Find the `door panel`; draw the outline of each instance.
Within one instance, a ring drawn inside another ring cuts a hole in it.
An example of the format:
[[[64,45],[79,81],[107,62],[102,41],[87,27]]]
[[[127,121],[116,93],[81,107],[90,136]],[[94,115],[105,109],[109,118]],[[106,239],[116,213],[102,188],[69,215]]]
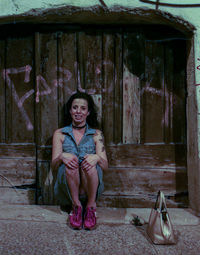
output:
[[[174,34],[166,37],[162,31],[157,31],[159,35],[153,34],[151,36],[145,28],[122,31],[123,59],[123,70],[121,75],[123,82],[122,90],[123,114],[123,118],[119,124],[122,128],[122,131],[117,140],[122,142],[117,144],[112,136],[119,125],[109,125],[110,138],[106,138],[107,150],[109,161],[109,173],[105,177],[106,190],[104,194],[104,202],[112,206],[116,206],[123,200],[122,204],[126,207],[137,206],[149,206],[154,200],[158,190],[163,190],[166,195],[168,206],[187,206],[187,178],[186,145],[186,89],[185,72],[186,58],[185,54],[186,50],[185,40],[182,38],[178,39]],[[116,105],[116,97],[110,97],[108,108],[103,113],[105,114],[103,123],[106,127],[106,119],[114,123],[114,118],[113,105]],[[179,63],[180,58],[182,63]]]

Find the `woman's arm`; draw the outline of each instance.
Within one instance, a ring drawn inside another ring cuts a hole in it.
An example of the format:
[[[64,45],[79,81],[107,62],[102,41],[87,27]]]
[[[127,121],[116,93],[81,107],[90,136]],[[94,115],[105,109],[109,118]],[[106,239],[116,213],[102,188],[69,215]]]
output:
[[[57,169],[60,165],[62,162],[62,149],[63,137],[60,129],[59,129],[55,131],[53,137],[52,154],[52,167],[53,171]]]
[[[73,154],[64,152],[63,151],[62,145],[64,140],[64,136],[61,132],[61,129],[59,129],[55,131],[53,137],[52,158],[52,168],[55,173],[55,171],[63,162],[69,169],[73,169],[78,167],[78,161],[77,157]]]
[[[107,170],[108,166],[108,162],[107,158],[104,144],[104,140],[103,135],[101,131],[97,130],[94,136],[94,140],[96,148],[96,154],[86,154],[83,161],[81,165],[82,169],[86,171],[87,172],[91,170],[97,163],[103,170]]]
[[[104,144],[104,140],[103,133],[99,130],[97,130],[95,135],[94,136],[94,140],[96,147],[96,153],[98,157],[98,163],[103,170],[107,170],[108,166],[108,162],[105,148]]]

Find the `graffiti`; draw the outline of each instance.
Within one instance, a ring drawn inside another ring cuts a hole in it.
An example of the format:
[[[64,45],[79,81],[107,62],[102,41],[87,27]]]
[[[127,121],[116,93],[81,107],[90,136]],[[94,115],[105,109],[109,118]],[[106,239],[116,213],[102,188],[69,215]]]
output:
[[[3,69],[2,76],[6,83],[8,87],[12,92],[12,96],[22,116],[25,121],[27,129],[31,131],[33,130],[33,126],[27,113],[23,105],[27,99],[35,93],[35,99],[36,103],[39,103],[41,97],[49,95],[58,87],[62,87],[70,81],[72,77],[72,73],[67,69],[60,67],[56,67],[52,70],[59,75],[63,75],[63,78],[54,79],[51,83],[52,87],[50,87],[44,77],[40,74],[36,76],[36,93],[34,89],[31,89],[28,91],[20,98],[18,94],[16,89],[16,85],[12,79],[11,79],[10,75],[15,74],[24,73],[24,82],[28,84],[31,81],[30,76],[32,68],[30,65],[27,65],[22,67],[16,68],[11,68]],[[80,78],[80,72],[77,64],[75,61],[74,67],[77,72],[78,91],[82,92],[86,92],[86,89],[82,89]],[[71,95],[76,92],[68,87],[66,87],[69,95]],[[88,89],[87,92],[89,94],[95,94],[96,89]],[[98,65],[95,71],[96,75],[101,73],[100,67]],[[57,98],[56,93],[53,93],[54,99],[55,101]],[[103,63],[106,64],[111,64],[109,63]]]
[[[26,93],[23,97],[19,98],[19,97],[15,88],[14,84],[9,75],[12,74],[16,74],[25,72],[25,75],[24,82],[27,83],[30,81],[30,76],[31,66],[24,66],[26,67],[14,68],[4,69],[2,72],[3,77],[6,82],[8,86],[12,91],[12,95],[15,102],[18,107],[21,114],[26,123],[27,129],[29,130],[33,130],[33,126],[23,106],[24,101],[31,95],[35,92],[32,90]]]
[[[2,75],[8,87],[12,92],[12,96],[26,124],[27,130],[33,130],[33,126],[27,113],[24,107],[24,103],[30,97],[34,95],[35,97],[35,102],[38,103],[41,101],[41,97],[44,97],[52,94],[54,100],[57,100],[58,98],[56,91],[58,87],[63,88],[64,86],[68,94],[71,95],[77,91],[71,88],[67,85],[73,77],[72,73],[68,69],[61,67],[54,67],[53,70],[58,78],[52,80],[50,84],[48,84],[44,77],[40,73],[36,77],[36,88],[34,89],[32,88],[26,92],[24,92],[25,94],[20,98],[17,92],[16,85],[12,79],[11,74],[25,73],[24,74],[23,82],[27,84],[31,81],[31,76],[32,67],[29,65],[17,68],[10,68],[2,70]],[[100,87],[102,93],[111,93],[114,85],[111,81],[106,88],[101,88],[99,83],[98,82],[95,84],[95,88],[86,89],[82,88],[79,69],[77,61],[74,64],[75,75],[77,82],[77,87],[80,92],[86,92],[89,94],[93,95],[97,93],[97,88]],[[154,72],[149,70],[148,74],[146,78],[146,83],[144,87],[140,91],[141,95],[146,92],[155,95],[160,96],[164,96],[162,89],[158,89],[151,86],[152,80],[154,76]],[[114,70],[114,63],[111,61],[103,61],[103,69],[107,65],[107,70],[109,73],[109,69]],[[164,117],[161,124],[169,125],[168,117],[169,109],[165,109]],[[97,65],[94,71],[96,75],[100,75],[102,71],[102,66]],[[160,59],[156,58],[153,62],[154,65],[160,65]],[[169,95],[167,94],[166,100],[168,101]],[[152,66],[152,63],[148,62],[149,66]],[[196,69],[200,70],[200,64]],[[139,78],[141,79],[144,75],[143,73]],[[168,93],[167,90],[165,93]]]
[[[33,130],[33,124],[32,124],[28,115],[24,107],[23,108],[24,103],[29,97],[35,93],[34,89],[27,91],[20,99],[18,94],[14,83],[10,76],[12,74],[24,73],[24,82],[29,84],[30,80],[30,75],[32,68],[30,65],[25,65],[27,66],[16,68],[12,68],[4,69],[2,72],[3,79],[4,79],[8,87],[12,92],[12,96],[26,124],[27,130]],[[45,96],[51,94],[52,90],[49,86],[46,81],[43,77],[42,75],[37,75],[36,80],[36,103],[39,103],[40,99],[41,96]],[[68,70],[61,68],[59,68],[59,72],[62,72],[64,75],[64,79],[59,79],[56,83],[54,79],[53,84],[56,88],[58,86],[62,86],[65,82],[70,80],[72,75],[71,74]],[[72,90],[68,92],[72,93]]]
[[[141,93],[142,94],[146,91],[147,92],[151,92],[149,93],[155,94],[161,96],[165,94],[162,92],[163,91],[152,87],[151,88],[149,83],[148,82],[146,86],[142,88]]]
[[[39,74],[36,78],[37,85],[36,94],[36,102],[39,103],[39,97],[44,95],[48,95],[51,94],[51,90],[52,91],[50,87],[48,85],[45,79],[40,75]],[[40,92],[40,89],[41,85],[40,85],[41,83],[46,90],[44,90]]]
[[[150,4],[156,5],[156,8],[158,8],[158,6],[174,7],[181,8],[187,8],[196,7],[200,7],[200,3],[194,4],[181,4],[167,3],[168,2],[164,3],[159,2],[159,0],[154,1],[150,0],[140,0],[140,2],[142,2]]]

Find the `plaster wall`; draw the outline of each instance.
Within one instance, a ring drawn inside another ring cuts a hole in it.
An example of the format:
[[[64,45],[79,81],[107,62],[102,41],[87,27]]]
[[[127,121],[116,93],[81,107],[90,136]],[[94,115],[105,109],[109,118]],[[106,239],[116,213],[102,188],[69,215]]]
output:
[[[200,86],[196,86],[200,83],[200,6],[200,0],[198,4],[196,0],[129,0],[78,0],[36,0],[32,1],[22,0],[0,0],[0,24],[16,23],[16,16],[25,17],[31,15],[39,16],[46,11],[50,10],[54,10],[59,12],[62,8],[75,7],[83,9],[87,9],[99,7],[108,13],[115,8],[131,11],[138,8],[147,11],[146,16],[149,16],[148,11],[156,10],[160,13],[165,13],[165,17],[169,16],[174,18],[174,20],[179,20],[179,23],[188,24],[193,28],[194,37],[193,53],[194,58],[192,63],[193,67],[189,66],[192,70],[194,78],[192,82],[194,86],[191,91],[193,91],[196,105],[196,116],[194,116],[197,121],[197,126],[196,130],[197,138],[192,138],[197,140],[196,152],[195,153],[197,157],[196,161],[197,163],[191,175],[194,177],[189,177],[189,184],[192,188],[189,188],[192,197],[194,193],[198,197],[200,197],[200,172],[199,168],[200,156]],[[200,206],[196,206],[200,203],[200,199],[198,198],[192,202],[192,207],[200,214]],[[193,180],[198,183],[197,187],[193,188]],[[188,115],[192,114],[189,110]],[[190,88],[187,93],[190,94]]]

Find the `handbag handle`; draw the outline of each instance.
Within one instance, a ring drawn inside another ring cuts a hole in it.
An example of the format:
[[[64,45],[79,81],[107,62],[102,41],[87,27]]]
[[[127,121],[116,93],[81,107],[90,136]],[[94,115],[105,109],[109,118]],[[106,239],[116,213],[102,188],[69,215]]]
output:
[[[160,211],[161,212],[164,210],[168,211],[167,210],[165,199],[165,197],[163,192],[159,190],[157,196],[156,202],[154,208],[156,210],[159,208]],[[159,207],[158,206],[158,199],[159,201]]]

